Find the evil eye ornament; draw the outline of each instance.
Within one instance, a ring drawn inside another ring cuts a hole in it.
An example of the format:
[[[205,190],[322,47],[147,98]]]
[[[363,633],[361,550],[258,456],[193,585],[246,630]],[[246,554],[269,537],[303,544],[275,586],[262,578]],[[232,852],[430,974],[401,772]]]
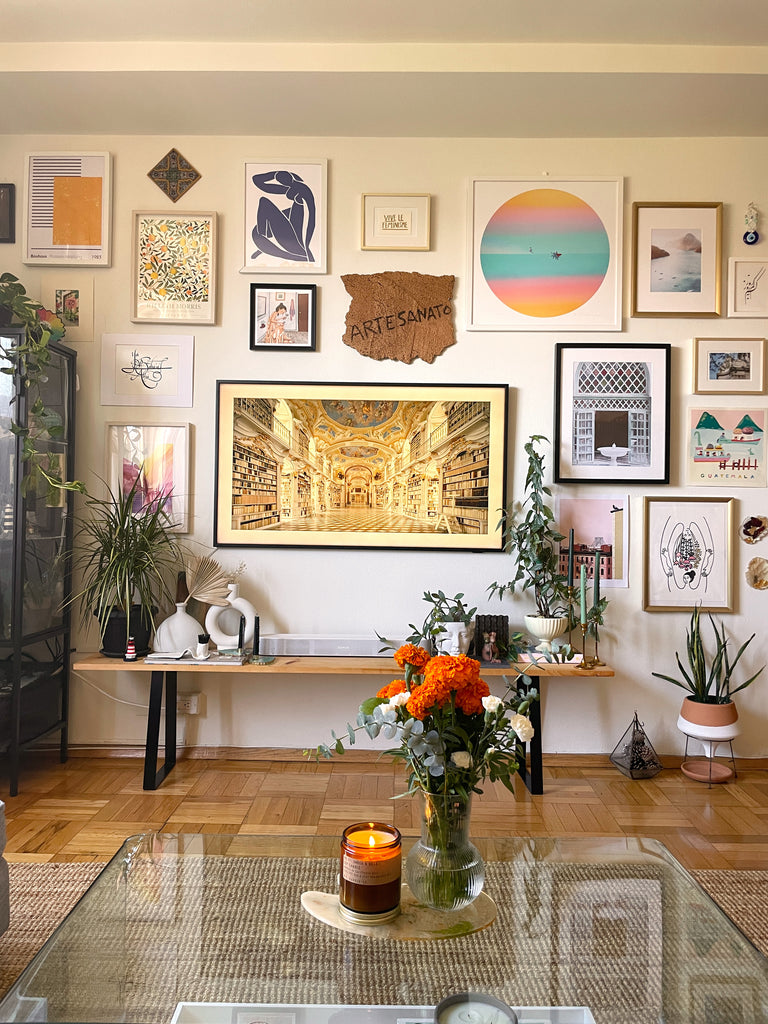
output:
[[[748,245],[753,245],[759,241],[759,235],[757,231],[753,230],[744,233],[743,238],[744,243]]]

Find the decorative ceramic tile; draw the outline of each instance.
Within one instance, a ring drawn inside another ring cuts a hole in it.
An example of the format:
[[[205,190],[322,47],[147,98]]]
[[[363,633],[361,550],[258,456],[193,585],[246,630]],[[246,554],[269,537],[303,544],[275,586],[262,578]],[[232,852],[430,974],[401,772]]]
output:
[[[175,148],[169,151],[147,174],[174,203],[189,190],[202,176]]]

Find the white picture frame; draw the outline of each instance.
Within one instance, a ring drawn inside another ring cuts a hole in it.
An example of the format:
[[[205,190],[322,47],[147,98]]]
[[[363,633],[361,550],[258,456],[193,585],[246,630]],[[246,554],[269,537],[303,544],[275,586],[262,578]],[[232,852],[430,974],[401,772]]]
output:
[[[46,276],[41,287],[41,301],[45,307],[56,314],[62,321],[66,331],[64,339],[65,343],[76,342],[93,342],[93,276],[74,273],[67,274]]]
[[[768,258],[745,257],[730,257],[728,263],[728,293],[727,314],[729,318],[768,318]]]
[[[327,160],[277,160],[248,161],[245,165],[244,256],[243,273],[326,274],[327,228]]]
[[[22,262],[29,265],[48,266],[90,266],[109,267],[111,262],[111,155],[107,152],[33,152],[26,155],[22,251]]]
[[[142,470],[145,483],[141,491],[141,502],[146,505],[164,495],[169,495],[165,508],[175,525],[175,532],[189,533],[190,478],[189,473],[189,423],[156,424],[137,424],[107,423],[106,428],[106,457],[105,478],[112,492],[127,495]]]
[[[361,224],[361,251],[428,251],[430,247],[430,216],[431,194],[374,193],[362,194]]]
[[[125,406],[191,407],[193,402],[193,370],[194,336],[181,335],[104,334],[102,338],[101,367],[101,406]]]

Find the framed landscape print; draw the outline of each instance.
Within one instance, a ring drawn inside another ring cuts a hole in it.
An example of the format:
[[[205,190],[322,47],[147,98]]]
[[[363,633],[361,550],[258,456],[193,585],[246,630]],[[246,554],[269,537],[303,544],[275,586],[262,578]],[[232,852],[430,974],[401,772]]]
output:
[[[122,405],[182,407],[191,407],[193,396],[193,364],[194,336],[177,335],[105,334],[102,338],[101,367],[101,405]]]
[[[617,331],[621,329],[622,213],[623,178],[560,179],[478,178],[470,182],[469,269],[470,280],[468,330]]]
[[[505,500],[507,385],[414,385],[221,381],[217,382],[217,456],[214,542],[217,546],[350,547],[474,551],[501,551],[503,538],[496,525]]]
[[[731,257],[729,261],[728,272],[728,317],[740,318],[768,317],[768,259]]]
[[[698,604],[701,611],[732,611],[732,550],[734,498],[646,497],[644,503],[644,585],[643,606],[646,611],[690,610]]]
[[[554,478],[556,482],[589,483],[606,482],[665,483],[669,482],[669,391],[671,346],[667,344],[642,345],[638,344],[599,345],[558,343],[555,348],[555,461]]]
[[[764,362],[765,338],[694,338],[694,375],[693,388],[695,393],[728,395],[743,394],[763,394],[765,389],[765,367]]]
[[[274,160],[267,162],[249,162],[245,164],[244,272],[315,273],[326,273],[327,221],[327,161],[288,161]]]
[[[110,266],[111,183],[111,155],[106,152],[38,152],[26,156],[26,185],[24,205],[22,260],[25,264],[57,266]]]
[[[268,283],[252,283],[250,287],[250,349],[255,350],[316,351],[316,288],[315,284],[302,286]]]
[[[721,315],[721,295],[722,203],[662,203],[633,203],[632,316],[713,317]]]
[[[43,283],[41,293],[43,305],[61,318],[66,330],[64,342],[93,341],[93,276],[73,272],[69,274],[47,277]]]
[[[741,403],[738,407],[728,408],[701,406],[688,409],[688,424],[687,483],[705,485],[763,487],[767,485],[765,443],[766,409]]]
[[[427,194],[406,195],[402,194],[362,194],[362,250],[428,251],[430,247],[430,206],[431,196]]]
[[[164,507],[179,533],[189,533],[189,424],[124,424],[108,423],[107,428],[107,455],[106,480],[113,494],[127,495],[141,473],[142,483],[136,494],[136,500],[144,507],[164,496],[168,497]]]
[[[217,217],[215,213],[133,212],[132,318],[133,322],[213,325],[216,321],[216,238]]]

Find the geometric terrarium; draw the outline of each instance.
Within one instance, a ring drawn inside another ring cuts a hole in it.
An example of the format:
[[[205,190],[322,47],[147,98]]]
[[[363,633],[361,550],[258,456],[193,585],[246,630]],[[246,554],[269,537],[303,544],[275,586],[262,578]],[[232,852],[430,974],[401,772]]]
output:
[[[654,749],[647,737],[635,711],[634,719],[622,737],[610,756],[610,761],[624,774],[633,779],[651,778],[663,769]]]

